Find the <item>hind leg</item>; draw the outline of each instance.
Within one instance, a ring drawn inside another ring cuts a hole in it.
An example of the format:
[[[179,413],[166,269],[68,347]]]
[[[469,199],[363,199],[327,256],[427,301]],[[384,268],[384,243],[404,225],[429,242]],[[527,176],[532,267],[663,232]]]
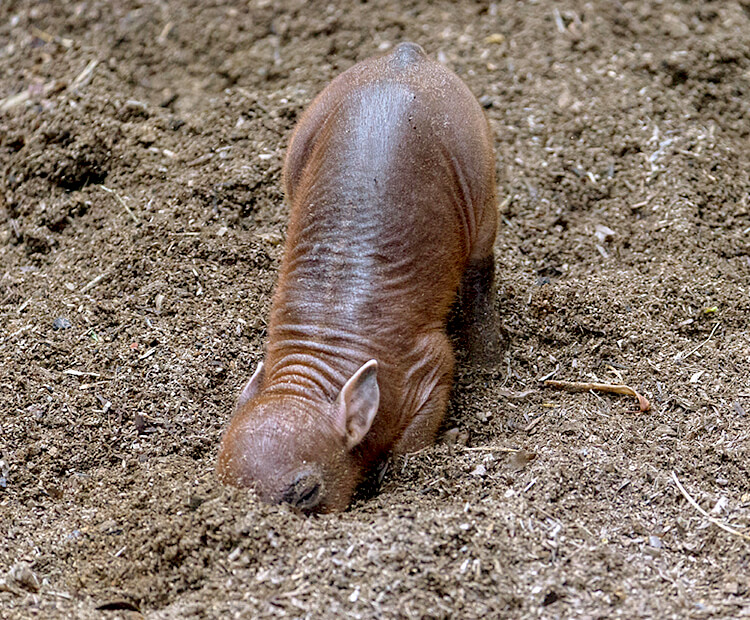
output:
[[[470,260],[463,277],[459,292],[459,306],[457,310],[457,327],[459,342],[466,353],[470,363],[486,366],[493,366],[501,361],[503,352],[507,346],[507,338],[501,327],[495,304],[494,252],[490,250],[489,254],[481,258]]]

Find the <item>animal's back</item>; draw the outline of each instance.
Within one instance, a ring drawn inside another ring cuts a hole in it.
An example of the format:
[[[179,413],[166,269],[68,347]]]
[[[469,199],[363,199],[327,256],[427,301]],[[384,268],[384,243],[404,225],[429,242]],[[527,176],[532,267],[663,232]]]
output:
[[[292,205],[286,260],[281,273],[288,304],[303,305],[307,315],[318,313],[329,323],[335,314],[340,325],[372,331],[400,333],[407,324],[412,332],[441,327],[474,244],[488,226],[483,220],[494,217],[494,160],[485,117],[472,94],[455,75],[427,57],[418,45],[401,43],[390,55],[362,63],[335,79],[316,100],[299,123],[299,130],[292,138],[285,166],[286,191]]]

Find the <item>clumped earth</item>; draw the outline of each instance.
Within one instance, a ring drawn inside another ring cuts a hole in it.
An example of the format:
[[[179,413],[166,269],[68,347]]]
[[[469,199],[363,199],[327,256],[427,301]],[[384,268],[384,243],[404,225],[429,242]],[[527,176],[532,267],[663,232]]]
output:
[[[48,2],[9,0],[0,15],[0,618],[43,618],[334,617],[750,617],[750,4],[746,1],[461,2],[137,1]],[[460,365],[442,443],[394,463],[379,493],[361,498],[344,514],[308,517],[258,503],[251,493],[218,487],[212,469],[234,395],[260,359],[286,215],[279,176],[286,140],[300,112],[328,81],[358,60],[387,50],[400,40],[413,40],[462,76],[484,106],[496,135],[501,221],[497,244],[498,305],[510,343],[494,370]],[[560,392],[544,386],[543,378],[628,384],[651,400],[652,411],[639,414],[634,398],[609,394]]]

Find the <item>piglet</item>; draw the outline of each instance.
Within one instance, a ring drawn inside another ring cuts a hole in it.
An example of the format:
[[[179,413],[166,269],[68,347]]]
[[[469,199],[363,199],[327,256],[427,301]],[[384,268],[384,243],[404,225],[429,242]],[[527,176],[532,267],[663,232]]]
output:
[[[291,208],[284,254],[268,323],[266,356],[241,392],[220,449],[217,472],[222,483],[254,488],[263,500],[274,503],[285,502],[310,513],[346,509],[359,483],[391,455],[416,451],[433,443],[446,410],[455,358],[445,325],[457,295],[469,354],[481,358],[492,354],[499,335],[493,307],[494,275],[493,246],[497,223],[495,165],[491,132],[480,105],[462,81],[450,70],[429,59],[418,44],[400,43],[387,55],[358,63],[332,81],[302,115],[292,135],[283,170],[284,189]]]

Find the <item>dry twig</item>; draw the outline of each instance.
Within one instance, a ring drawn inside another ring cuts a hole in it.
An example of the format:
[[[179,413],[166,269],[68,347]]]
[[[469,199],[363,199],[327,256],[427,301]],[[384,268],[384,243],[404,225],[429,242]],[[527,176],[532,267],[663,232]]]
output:
[[[688,352],[686,353],[679,353],[674,357],[674,361],[677,362],[681,361],[682,359],[686,359],[695,353],[699,350],[711,340],[715,333],[720,323],[718,321],[714,326],[710,334],[707,339],[702,342],[697,346]]]
[[[113,189],[109,188],[102,184],[98,186],[105,191],[113,195],[125,210],[132,219],[135,224],[140,223],[137,217],[134,213],[119,194]]]
[[[104,278],[108,276],[107,271],[95,277],[80,289],[79,293],[85,293],[100,283]]]
[[[501,452],[516,453],[520,451],[520,449],[511,448],[498,446],[479,446],[477,447],[466,447],[462,449],[465,451],[483,451],[494,452],[492,451]]]
[[[729,533],[744,539],[750,541],[750,536],[736,530],[711,516],[690,496],[677,477],[676,473],[673,470],[672,474],[672,478],[677,487],[682,494],[691,506],[692,506],[703,516],[709,521],[721,529]]]
[[[639,403],[640,412],[644,412],[649,411],[651,406],[648,400],[633,389],[625,385],[608,384],[588,382],[575,382],[552,380],[545,380],[544,385],[551,387],[561,389],[573,392],[594,390],[599,391],[627,395],[636,397]]]
[[[510,399],[522,399],[534,393],[534,390],[528,390],[521,392],[516,392],[512,390],[505,388],[500,388],[498,391],[499,394],[504,397]]]
[[[82,71],[75,77],[70,86],[70,90],[75,90],[84,86],[90,81],[98,64],[98,60],[95,59],[90,61]]]

